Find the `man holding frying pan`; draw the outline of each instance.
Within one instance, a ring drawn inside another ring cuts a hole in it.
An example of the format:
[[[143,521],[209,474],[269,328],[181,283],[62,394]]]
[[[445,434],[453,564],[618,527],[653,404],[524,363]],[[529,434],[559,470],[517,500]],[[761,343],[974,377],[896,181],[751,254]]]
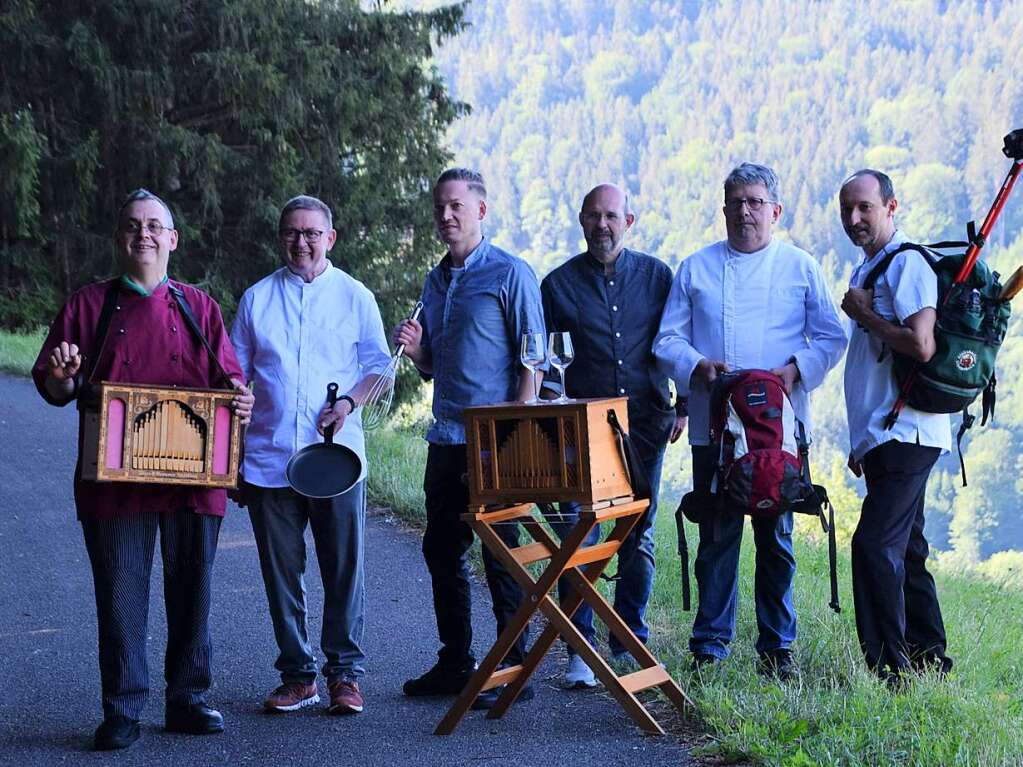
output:
[[[249,508],[279,654],[275,664],[282,682],[263,702],[267,711],[294,711],[319,702],[316,661],[308,638],[304,580],[306,557],[304,530],[311,526],[324,590],[324,603],[321,647],[326,658],[321,670],[330,695],[329,714],[349,714],[363,711],[363,699],[358,680],[363,675],[364,585],[365,450],[361,419],[351,414],[362,404],[390,359],[380,313],[371,291],[328,261],[327,254],[337,240],[329,207],[315,197],[299,196],[287,201],[280,215],[278,234],[283,266],[248,289],[242,297],[231,335],[243,370],[260,394],[246,437],[241,501]]]

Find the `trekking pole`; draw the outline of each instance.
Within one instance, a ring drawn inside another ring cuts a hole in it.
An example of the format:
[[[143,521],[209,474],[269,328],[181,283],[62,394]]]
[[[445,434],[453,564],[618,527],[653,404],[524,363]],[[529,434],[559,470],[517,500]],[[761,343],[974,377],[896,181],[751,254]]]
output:
[[[1016,129],[1004,137],[1003,153],[1014,161],[981,227],[980,232],[970,238],[970,243],[961,267],[954,280],[954,284],[963,283],[968,278],[989,234],[1002,210],[1023,167],[1023,129]]]

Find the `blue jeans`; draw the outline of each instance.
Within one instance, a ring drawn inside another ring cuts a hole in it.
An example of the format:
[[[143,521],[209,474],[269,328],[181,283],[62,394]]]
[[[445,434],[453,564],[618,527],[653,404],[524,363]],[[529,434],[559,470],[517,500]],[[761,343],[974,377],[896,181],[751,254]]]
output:
[[[695,567],[699,604],[689,645],[691,652],[712,655],[720,659],[727,657],[734,633],[738,595],[738,563],[745,516],[726,510],[712,515],[699,525],[700,537]],[[753,518],[752,523],[756,548],[754,595],[758,632],[757,653],[789,648],[796,638],[797,627],[792,595],[792,584],[796,570],[792,541],[793,521],[791,511],[776,518]],[[716,457],[711,447],[693,445],[694,488],[708,490],[714,473]]]
[[[643,619],[652,589],[655,569],[653,525],[655,520],[666,441],[653,442],[646,439],[640,432],[633,430],[631,436],[641,456],[651,487],[650,506],[622,544],[618,552],[618,578],[615,589],[613,608],[640,640],[646,643],[650,629]],[[579,510],[579,503],[561,503],[561,521],[552,521],[551,527],[562,540],[574,526]],[[572,622],[592,645],[595,639],[592,609],[583,601],[573,615]],[[558,584],[559,600],[563,603],[572,590],[566,579],[562,577]],[[608,639],[612,655],[620,655],[627,652],[613,635]],[[596,524],[583,545],[594,545],[600,538],[600,527]],[[570,645],[566,648],[569,654],[574,654],[575,650]]]

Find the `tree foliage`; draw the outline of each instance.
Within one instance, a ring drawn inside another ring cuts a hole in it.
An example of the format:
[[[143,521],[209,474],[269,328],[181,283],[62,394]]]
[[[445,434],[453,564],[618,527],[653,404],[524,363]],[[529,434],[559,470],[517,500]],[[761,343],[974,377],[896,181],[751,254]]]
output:
[[[688,254],[725,235],[721,217],[722,181],[732,167],[745,160],[772,165],[781,176],[784,211],[778,236],[811,251],[821,262],[837,301],[859,254],[841,230],[836,203],[838,186],[850,172],[868,165],[890,173],[900,202],[899,225],[911,238],[924,242],[964,238],[966,220],[983,218],[1009,166],[1000,151],[1004,134],[1023,125],[1023,88],[1018,57],[1023,31],[1023,2],[845,2],[821,3],[809,0],[678,2],[623,0],[599,4],[561,0],[476,0],[470,8],[471,31],[441,50],[438,60],[456,95],[474,104],[473,115],[454,124],[448,136],[457,161],[481,167],[491,190],[489,233],[497,243],[526,257],[541,276],[583,248],[576,212],[587,189],[604,180],[626,184],[638,217],[629,242],[676,267]],[[1023,481],[1019,480],[1023,437],[1023,327],[1017,315],[999,360],[999,403],[996,427],[975,430],[964,442],[970,486],[963,490],[955,454],[943,458],[930,484],[927,531],[937,547],[961,556],[947,558],[950,567],[987,560],[1003,549],[1023,549]],[[848,445],[840,368],[814,395],[816,471],[839,501],[840,529],[851,529],[863,487],[844,467]],[[985,257],[1005,276],[1023,262],[1023,190],[1016,190],[985,250]],[[665,472],[680,494],[689,479],[673,465]],[[989,568],[1012,567],[1018,557],[992,558]]]
[[[438,250],[430,222],[429,186],[448,158],[440,143],[447,128],[466,108],[448,96],[443,80],[429,62],[436,45],[463,28],[461,5],[424,12],[363,10],[357,0],[310,2],[303,0],[103,0],[99,2],[8,0],[0,12],[0,220],[0,327],[32,326],[48,320],[64,295],[115,270],[110,243],[113,215],[128,190],[145,185],[171,204],[183,243],[170,262],[173,276],[206,288],[230,310],[244,288],[276,267],[275,234],[280,205],[295,193],[315,194],[333,207],[339,238],[332,259],[375,291],[388,324],[409,309]]]

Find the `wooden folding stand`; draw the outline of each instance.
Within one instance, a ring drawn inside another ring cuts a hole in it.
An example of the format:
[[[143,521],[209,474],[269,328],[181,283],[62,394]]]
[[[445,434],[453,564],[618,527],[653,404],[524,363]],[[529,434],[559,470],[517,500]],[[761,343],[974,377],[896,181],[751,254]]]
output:
[[[605,399],[574,400],[564,404],[506,404],[465,410],[471,509],[462,517],[523,588],[524,600],[434,733],[450,734],[482,691],[507,685],[486,717],[499,718],[509,709],[559,634],[573,647],[640,728],[653,735],[665,732],[635,695],[644,689],[659,688],[679,710],[693,703],[593,585],[649,506],[648,500],[634,500],[621,446],[608,419],[612,409],[625,430],[628,426],[626,397]],[[618,676],[570,621],[573,614],[584,600],[640,665],[640,670]],[[544,526],[534,504],[573,500],[581,505],[578,521],[560,544]],[[498,668],[537,611],[549,622],[520,665]],[[534,542],[510,549],[494,528],[499,524],[522,524]],[[614,522],[606,540],[589,546],[582,545],[595,525]],[[550,595],[562,575],[567,576],[574,590],[561,605]],[[526,566],[547,560],[547,566],[535,579]]]

